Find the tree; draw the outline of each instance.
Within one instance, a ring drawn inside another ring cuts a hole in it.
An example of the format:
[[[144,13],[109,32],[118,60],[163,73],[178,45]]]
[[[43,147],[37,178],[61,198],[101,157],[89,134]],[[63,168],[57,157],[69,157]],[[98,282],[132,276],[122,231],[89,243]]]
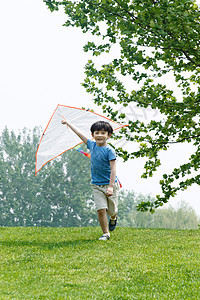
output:
[[[137,210],[137,204],[144,202],[153,202],[154,200],[153,196],[140,194],[138,195],[132,191],[123,190],[120,192],[119,203],[119,207],[118,220],[119,226],[127,227],[146,228],[158,228],[181,229],[198,229],[199,220],[195,212],[188,204],[184,202],[180,202],[178,208],[176,209],[171,206],[167,208],[157,209],[154,214],[147,212],[143,213]]]
[[[44,218],[48,218],[49,205],[46,203],[39,197],[40,193],[40,187],[38,179],[34,180],[34,150],[38,142],[38,131],[35,129],[31,140],[30,132],[24,129],[22,133],[17,136],[6,128],[2,133],[0,140],[0,171],[1,175],[0,186],[0,226],[26,226],[33,225],[41,210],[48,215],[42,217]]]
[[[41,133],[40,129],[36,128],[32,131],[25,129],[17,135],[6,128],[2,133],[0,140],[0,172],[1,176],[0,181],[0,226],[78,226],[97,225],[97,220],[96,213],[94,209],[94,204],[90,182],[90,160],[74,150],[65,154],[42,169],[36,177],[34,176],[35,162],[35,154]]]
[[[118,147],[117,153],[126,161],[130,158],[147,157],[142,177],[146,178],[153,175],[161,163],[159,156],[162,150],[167,150],[171,144],[190,143],[194,145],[194,151],[190,158],[183,165],[175,167],[171,174],[164,174],[161,181],[162,195],[157,195],[155,201],[151,202],[147,201],[138,205],[138,209],[142,211],[148,210],[152,211],[165,203],[179,191],[185,189],[195,183],[200,185],[200,175],[195,172],[199,170],[200,160],[200,131],[199,127],[200,97],[200,78],[199,74],[200,68],[200,11],[194,0],[148,0],[144,1],[136,0],[86,0],[64,1],[44,0],[50,10],[54,11],[63,6],[67,17],[66,26],[80,27],[84,33],[88,32],[99,38],[99,42],[89,41],[84,47],[85,52],[92,51],[93,57],[109,53],[110,62],[99,67],[94,61],[89,60],[85,68],[86,77],[83,85],[89,93],[93,95],[94,102],[102,107],[104,112],[114,120],[123,122],[127,115],[119,110],[119,105],[126,107],[134,103],[139,107],[157,109],[161,114],[161,120],[157,121],[153,119],[147,124],[138,120],[129,120],[129,128],[123,128],[119,136],[126,136],[126,140],[138,142],[138,147],[137,151],[130,153]],[[174,92],[161,83],[166,74],[172,75],[182,95],[179,100],[174,96]],[[126,83],[127,79],[132,81],[133,88],[129,91]],[[118,51],[116,57],[112,49],[117,47]],[[161,79],[157,84],[155,80]]]

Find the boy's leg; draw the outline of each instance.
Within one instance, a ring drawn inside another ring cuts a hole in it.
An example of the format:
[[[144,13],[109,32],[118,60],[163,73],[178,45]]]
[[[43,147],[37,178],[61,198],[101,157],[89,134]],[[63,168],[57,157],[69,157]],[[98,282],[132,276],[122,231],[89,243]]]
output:
[[[106,186],[99,186],[93,185],[93,191],[95,203],[96,209],[97,209],[98,219],[103,232],[104,233],[109,233],[108,228],[108,224],[106,212],[107,210],[107,198],[105,194],[106,190]]]
[[[113,191],[113,195],[109,197],[108,198],[108,212],[107,212],[110,216],[111,217],[109,223],[109,230],[112,231],[116,228],[117,222],[117,218],[118,204],[118,200],[119,188],[118,183],[115,183],[114,189]]]
[[[113,231],[115,229],[117,221],[116,218],[117,212],[118,198],[116,194],[117,189],[115,185],[114,190],[114,195],[108,198],[107,199],[106,193],[107,185],[103,186],[97,186],[93,185],[93,190],[95,203],[97,210],[98,218],[101,228],[103,232],[103,236],[99,239],[106,240],[110,238],[110,236],[109,229]],[[108,223],[107,214],[109,214],[113,220],[114,224],[110,224],[111,220],[110,220],[109,224],[109,228],[108,229]]]
[[[108,226],[107,216],[106,213],[106,209],[101,209],[97,211],[98,215],[98,219],[103,232],[104,233],[109,233]]]
[[[117,216],[117,214],[116,214],[112,216],[111,215],[111,220],[115,220]]]

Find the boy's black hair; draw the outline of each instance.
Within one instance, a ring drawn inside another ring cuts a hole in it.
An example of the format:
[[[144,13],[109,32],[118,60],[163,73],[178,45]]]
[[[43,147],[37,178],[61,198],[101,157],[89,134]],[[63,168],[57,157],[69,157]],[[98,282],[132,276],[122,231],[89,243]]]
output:
[[[96,131],[103,130],[107,132],[109,133],[107,134],[113,133],[113,129],[111,125],[107,122],[103,121],[99,121],[95,122],[91,127],[90,130],[92,133],[93,135],[94,131]]]

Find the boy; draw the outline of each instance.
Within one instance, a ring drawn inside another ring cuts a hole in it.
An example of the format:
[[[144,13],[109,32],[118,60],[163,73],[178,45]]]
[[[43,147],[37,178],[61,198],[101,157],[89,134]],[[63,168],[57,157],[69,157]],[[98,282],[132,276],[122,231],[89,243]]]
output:
[[[95,141],[90,140],[79,131],[79,129],[74,126],[69,122],[67,120],[63,120],[62,123],[68,125],[79,137],[87,146],[90,151],[91,157],[91,181],[93,188],[94,198],[98,216],[98,219],[103,232],[103,235],[98,239],[105,241],[109,239],[110,235],[109,231],[113,231],[116,227],[117,222],[118,198],[119,187],[117,182],[116,173],[116,157],[115,150],[109,145],[107,145],[107,139],[112,135],[113,131],[112,127],[108,122],[100,121],[94,123],[91,127],[91,134]],[[109,229],[108,228],[108,224],[107,217],[106,213],[111,217],[109,223]]]

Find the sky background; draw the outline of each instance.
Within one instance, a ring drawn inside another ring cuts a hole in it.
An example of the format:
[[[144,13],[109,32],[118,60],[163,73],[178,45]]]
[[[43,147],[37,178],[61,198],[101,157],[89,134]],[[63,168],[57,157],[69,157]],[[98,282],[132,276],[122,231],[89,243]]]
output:
[[[82,49],[88,38],[88,35],[83,35],[79,29],[73,28],[69,28],[62,26],[67,17],[61,12],[57,12],[51,13],[46,6],[41,0],[10,0],[1,2],[0,19],[1,36],[0,59],[0,101],[1,105],[0,114],[0,131],[7,127],[16,131],[26,127],[31,129],[36,126],[41,126],[44,130],[49,120],[57,105],[58,104],[80,107],[89,107],[100,113],[100,109],[93,104],[91,95],[87,94],[85,90],[80,84],[84,78],[84,66],[91,55],[84,53]],[[145,180],[140,178],[145,160],[141,159],[130,160],[124,163],[118,158],[118,176],[124,188],[133,190],[137,193],[150,194],[154,196],[160,192],[159,182],[163,173],[168,173],[185,161],[192,152],[193,146],[185,144],[171,146],[168,152],[161,153],[162,165],[152,179]],[[200,186],[194,185],[186,191],[180,193],[169,202],[172,206],[177,207],[182,200],[186,201],[189,205],[193,207],[198,215],[200,215]],[[147,121],[152,117],[157,117],[156,113],[152,111],[137,109],[132,106],[128,112],[128,118],[133,119],[138,118]],[[170,75],[167,79],[167,83],[169,87],[173,87],[174,83]],[[124,146],[131,150],[135,145],[131,144]],[[176,89],[174,93],[179,93]]]

